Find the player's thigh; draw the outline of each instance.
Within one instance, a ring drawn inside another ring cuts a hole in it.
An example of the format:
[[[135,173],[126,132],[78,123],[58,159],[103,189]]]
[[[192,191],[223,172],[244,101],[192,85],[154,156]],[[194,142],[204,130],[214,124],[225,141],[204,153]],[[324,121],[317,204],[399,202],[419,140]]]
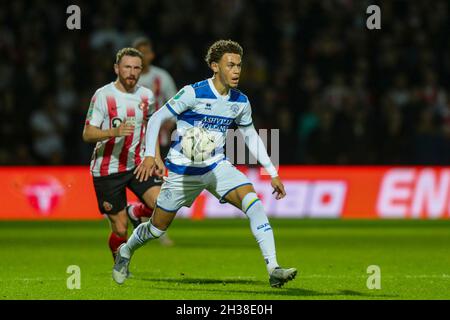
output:
[[[150,188],[146,191],[144,193],[142,196],[142,200],[143,199],[145,204],[152,209],[154,209],[156,206],[156,201],[158,196],[160,192],[161,186],[157,185],[159,186],[154,186]]]
[[[107,214],[108,219],[110,223],[112,232],[120,236],[121,237],[126,237],[127,235],[128,223],[128,218],[125,209],[124,209],[114,214]]]
[[[183,206],[190,207],[199,194],[204,190],[205,184],[202,180],[202,176],[197,176],[181,175],[170,171],[169,174],[165,179],[158,196],[156,206],[161,208],[163,211],[175,213]]]
[[[144,203],[149,207],[153,209],[155,206],[156,200],[160,191],[162,183],[162,178],[156,177],[151,177],[146,181],[139,181],[133,173],[131,172],[130,180],[129,181],[128,186],[133,193]]]
[[[222,161],[212,172],[212,174],[209,179],[208,190],[209,191],[218,198],[221,203],[225,203],[228,202],[240,209],[243,197],[250,192],[255,192],[250,180],[240,171],[230,163],[227,161]]]
[[[114,215],[126,208],[127,203],[126,196],[126,186],[128,181],[126,174],[120,173],[102,177],[93,177],[94,188],[96,193],[98,207],[100,212],[104,214],[110,214]]]

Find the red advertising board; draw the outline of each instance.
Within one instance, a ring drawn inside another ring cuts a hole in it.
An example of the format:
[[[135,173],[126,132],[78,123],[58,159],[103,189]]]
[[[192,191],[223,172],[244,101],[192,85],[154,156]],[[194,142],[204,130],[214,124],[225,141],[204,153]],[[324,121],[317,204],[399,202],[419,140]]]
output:
[[[287,198],[278,201],[274,199],[269,177],[260,174],[259,170],[240,167],[248,176],[252,182],[266,209],[269,216],[297,218],[357,218],[362,219],[397,218],[446,219],[450,218],[450,167],[395,167],[289,166],[282,166],[279,170],[287,191]],[[51,219],[60,220],[101,219],[97,206],[94,189],[88,167],[0,167],[0,198],[2,202],[0,209],[0,220]],[[197,219],[216,217],[243,217],[242,213],[231,205],[221,204],[209,192],[203,192],[191,207],[180,209],[179,216]],[[136,197],[129,192],[129,202],[136,201]]]

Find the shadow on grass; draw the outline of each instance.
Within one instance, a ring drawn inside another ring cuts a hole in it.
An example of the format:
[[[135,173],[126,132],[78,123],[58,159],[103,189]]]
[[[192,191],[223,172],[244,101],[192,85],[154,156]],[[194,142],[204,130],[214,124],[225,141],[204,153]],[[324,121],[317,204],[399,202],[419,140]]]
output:
[[[193,284],[220,284],[224,285],[231,284],[250,284],[257,285],[266,284],[266,282],[262,281],[246,279],[222,279],[200,278],[140,278],[136,277],[137,280],[140,280],[154,282],[166,282],[170,283]]]
[[[377,298],[392,299],[400,296],[397,295],[381,294],[373,294],[349,290],[339,290],[335,292],[322,292],[313,290],[297,288],[264,289],[247,290],[231,289],[226,285],[239,284],[264,286],[268,286],[268,282],[255,280],[243,279],[223,279],[201,278],[143,278],[135,277],[135,280],[140,281],[145,281],[162,283],[183,284],[222,284],[222,288],[196,288],[195,291],[210,292],[214,292],[228,295],[233,294],[266,295],[285,297],[335,297],[339,296],[345,298],[359,297],[363,299],[366,298]],[[184,288],[171,285],[168,287],[153,287],[156,289],[174,291],[192,291],[192,288]]]

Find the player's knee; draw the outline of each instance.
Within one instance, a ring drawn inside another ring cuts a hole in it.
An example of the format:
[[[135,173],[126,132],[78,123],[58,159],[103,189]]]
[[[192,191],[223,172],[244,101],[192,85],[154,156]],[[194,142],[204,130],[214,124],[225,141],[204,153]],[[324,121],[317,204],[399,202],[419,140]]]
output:
[[[242,201],[242,211],[245,213],[252,207],[256,205],[261,205],[260,199],[259,198],[255,192],[248,192],[244,197]]]

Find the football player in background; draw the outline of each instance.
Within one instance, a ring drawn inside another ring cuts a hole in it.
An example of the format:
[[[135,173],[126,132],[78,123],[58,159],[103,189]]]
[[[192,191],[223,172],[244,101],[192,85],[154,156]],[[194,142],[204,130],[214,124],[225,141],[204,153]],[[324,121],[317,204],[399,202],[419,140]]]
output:
[[[170,74],[165,70],[152,64],[155,58],[155,54],[152,41],[145,37],[139,37],[133,43],[133,47],[141,52],[143,56],[143,68],[138,83],[139,84],[152,90],[155,100],[154,109],[157,110],[166,103],[169,99],[175,95],[177,91],[175,83]],[[130,204],[127,208],[127,213],[135,228],[142,222],[147,221],[151,210],[141,202],[134,204]],[[162,158],[166,157],[171,141],[171,134],[175,126],[175,121],[169,119],[161,126],[159,143],[160,145]],[[171,246],[175,244],[166,233],[158,239],[163,246]]]
[[[137,84],[142,70],[143,56],[139,51],[133,48],[122,48],[116,55],[116,61],[114,69],[117,76],[116,80],[98,89],[93,96],[88,112],[83,132],[83,141],[96,144],[91,161],[90,168],[100,212],[107,215],[111,228],[109,239],[109,246],[114,259],[120,245],[126,242],[128,225],[126,190],[128,188],[149,208],[146,215],[150,216],[161,187],[164,165],[159,154],[159,146],[156,147],[157,153],[156,160],[160,169],[156,173],[159,177],[152,177],[146,181],[139,181],[133,173],[134,169],[140,164],[143,158],[146,119],[154,112],[154,96],[151,90]]]
[[[195,126],[205,128],[220,144],[213,155],[200,163],[195,163],[173,145],[169,152],[166,163],[169,173],[162,186],[152,218],[148,222],[140,224],[134,231],[126,243],[120,246],[113,270],[113,279],[120,284],[125,281],[131,257],[136,250],[150,240],[159,238],[165,233],[180,208],[184,206],[191,206],[196,197],[205,189],[212,193],[222,202],[227,202],[242,210],[249,220],[251,230],[261,250],[266,266],[269,278],[269,282],[272,287],[280,287],[290,280],[294,279],[297,273],[296,268],[282,269],[277,262],[274,237],[273,232],[263,206],[248,178],[225,158],[223,151],[226,132],[231,125],[236,124],[243,135],[250,151],[272,177],[271,183],[277,200],[282,199],[286,194],[276,168],[271,162],[264,145],[252,123],[251,108],[248,98],[237,89],[241,71],[242,47],[236,42],[229,40],[216,41],[209,49],[205,60],[214,73],[212,78],[185,87],[150,118],[146,135],[146,143],[145,158],[135,171],[137,179],[145,182],[160,166],[157,161],[157,144],[159,129],[164,121],[174,116],[177,117],[177,130],[181,133]]]
[[[157,112],[167,101],[177,93],[176,85],[171,75],[167,71],[162,68],[152,64],[156,56],[154,50],[153,44],[150,39],[144,37],[136,39],[133,43],[133,47],[138,50],[143,54],[143,69],[138,84],[151,89],[154,94],[155,101],[155,105],[154,107]],[[166,156],[171,142],[171,133],[175,127],[175,121],[169,119],[162,125],[159,136],[159,139],[162,157]]]

